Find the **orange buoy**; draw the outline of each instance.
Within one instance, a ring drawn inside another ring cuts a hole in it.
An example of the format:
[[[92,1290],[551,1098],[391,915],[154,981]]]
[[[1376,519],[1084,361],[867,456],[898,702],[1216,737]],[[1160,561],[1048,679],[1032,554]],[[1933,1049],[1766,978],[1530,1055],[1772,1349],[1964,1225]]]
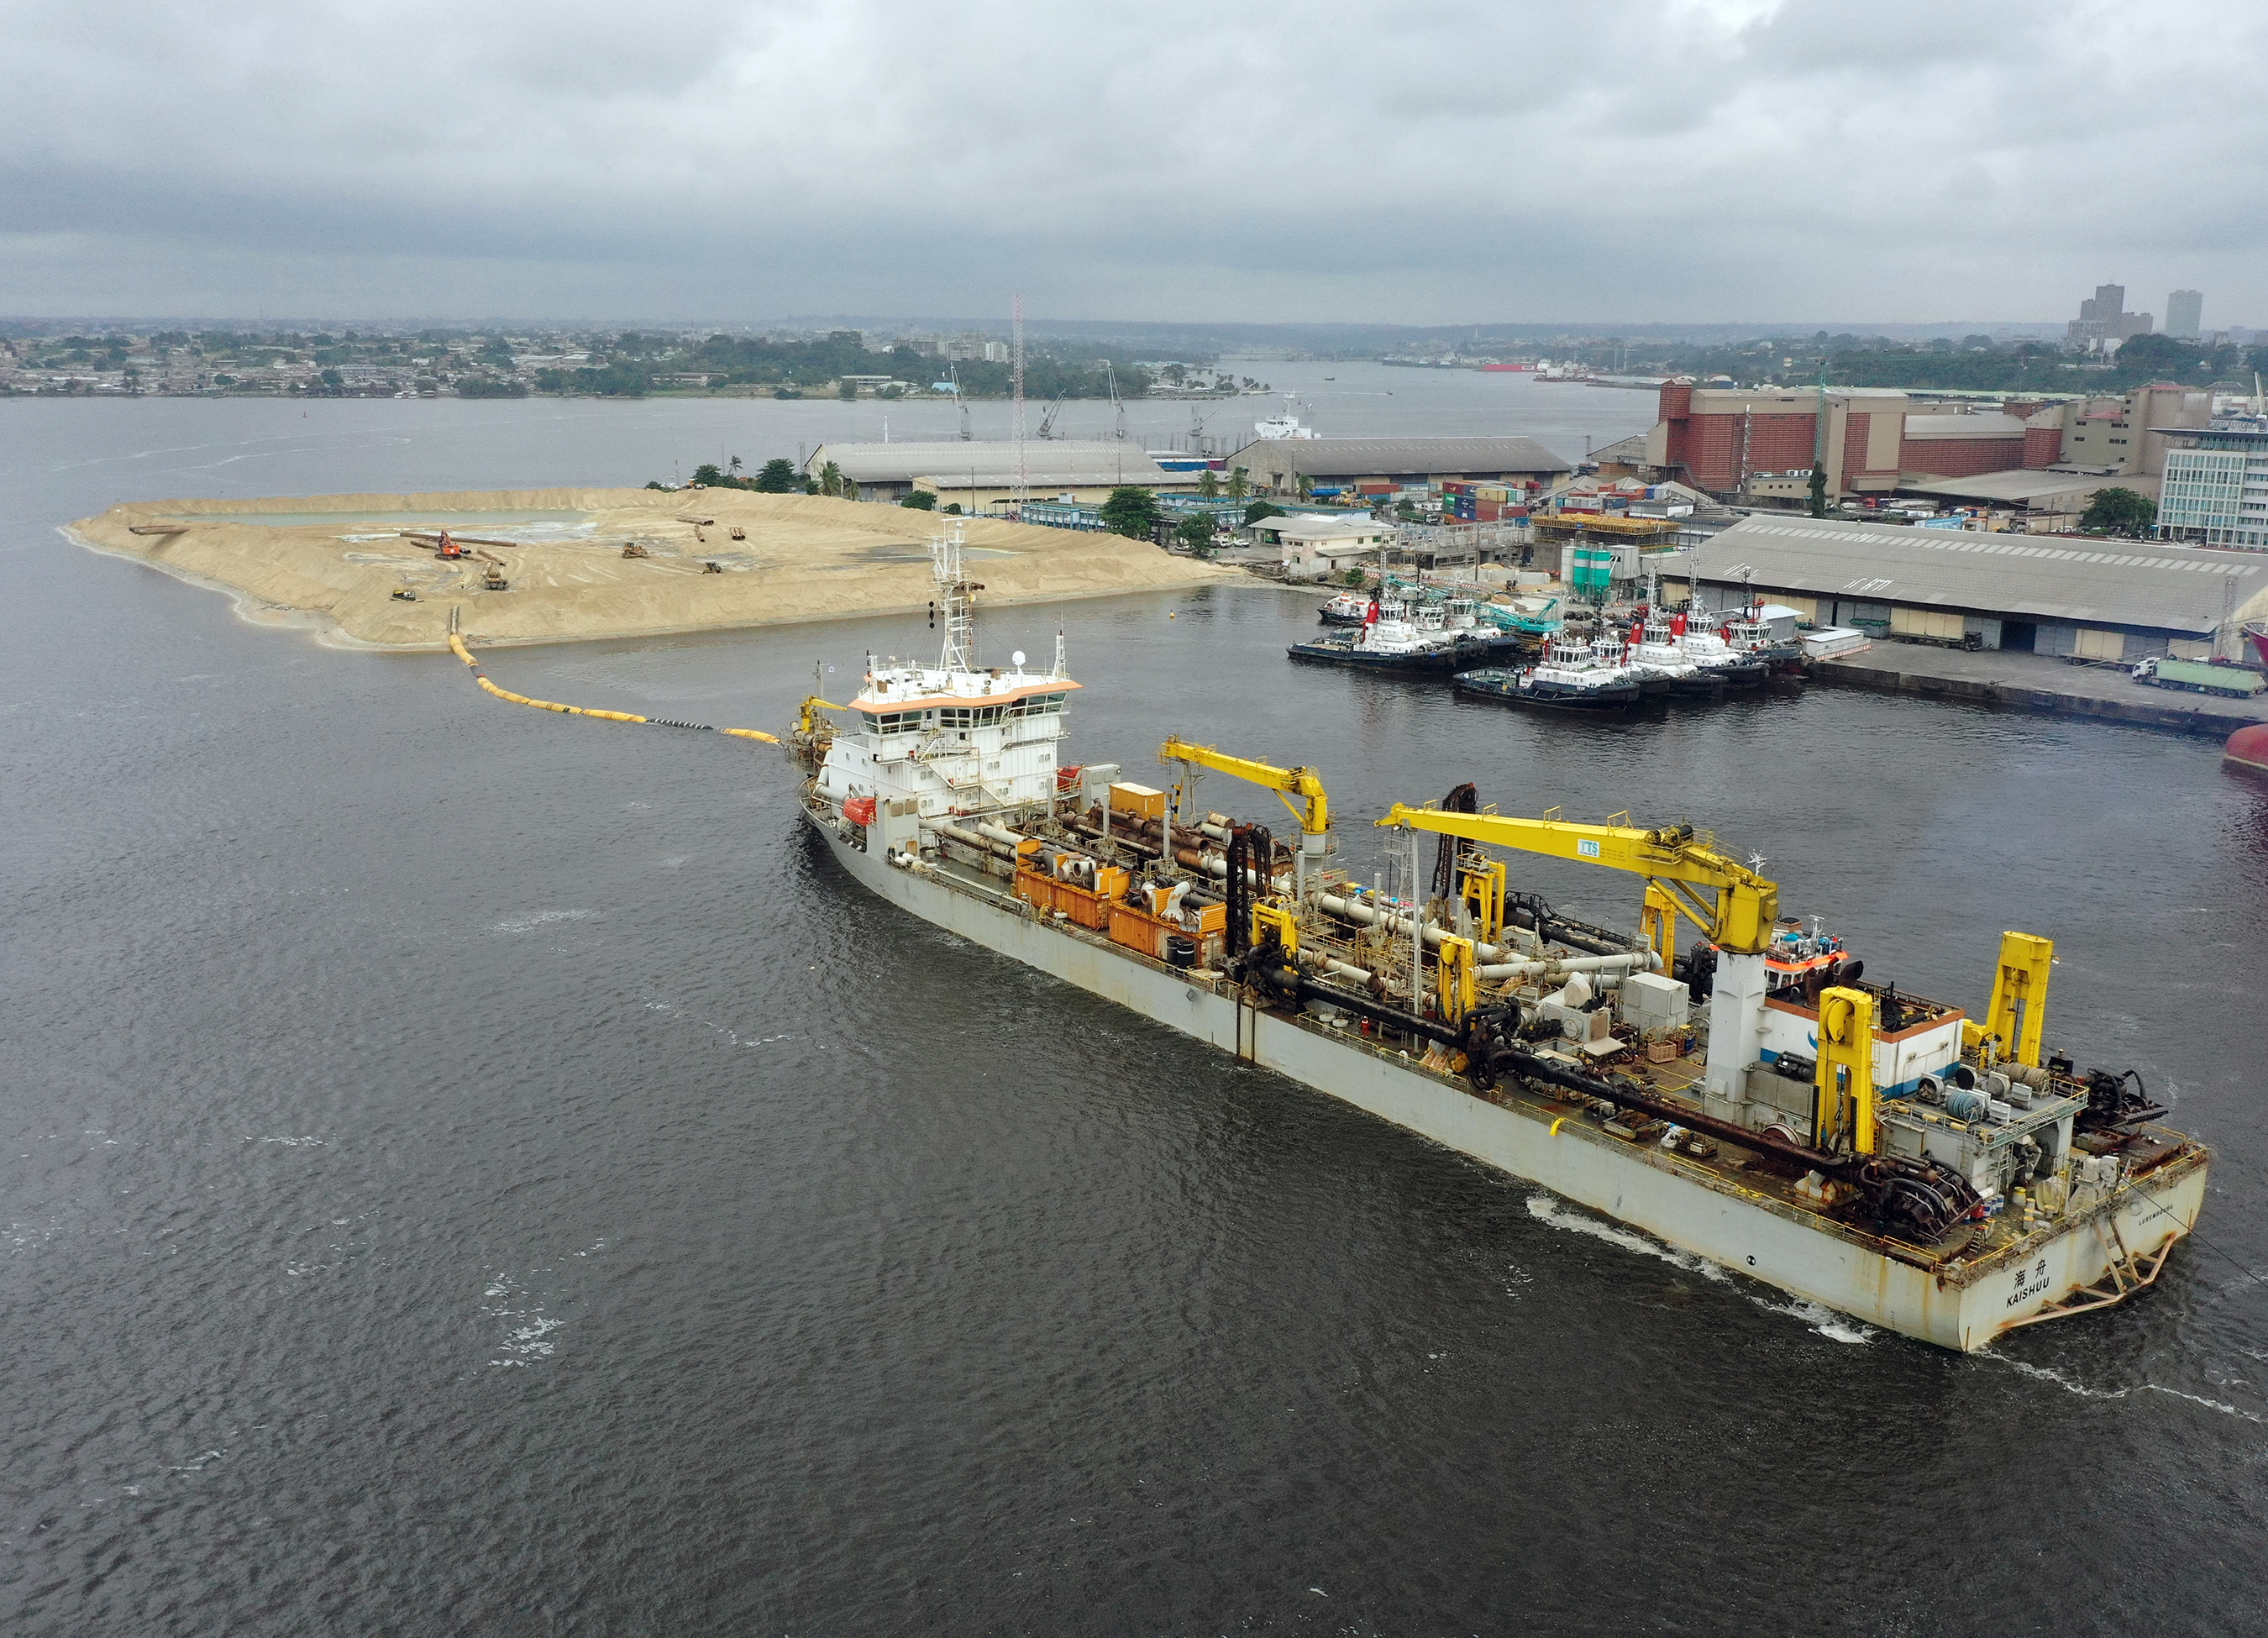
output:
[[[2268,778],[2268,722],[2240,727],[2228,738],[2224,749],[2223,766],[2229,770]]]

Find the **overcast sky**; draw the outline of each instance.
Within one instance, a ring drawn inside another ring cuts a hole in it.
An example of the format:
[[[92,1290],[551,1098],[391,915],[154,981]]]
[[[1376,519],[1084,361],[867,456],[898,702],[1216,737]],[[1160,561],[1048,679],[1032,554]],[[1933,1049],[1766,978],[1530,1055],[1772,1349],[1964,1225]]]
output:
[[[800,0],[0,0],[10,71],[0,121],[0,314],[759,319],[792,313],[1004,314],[1018,289],[1034,316],[1257,322],[2060,319],[2106,279],[2161,319],[2169,287],[2203,289],[2207,327],[2268,322],[2263,96],[2268,10],[2257,0],[1306,0],[1306,4]]]

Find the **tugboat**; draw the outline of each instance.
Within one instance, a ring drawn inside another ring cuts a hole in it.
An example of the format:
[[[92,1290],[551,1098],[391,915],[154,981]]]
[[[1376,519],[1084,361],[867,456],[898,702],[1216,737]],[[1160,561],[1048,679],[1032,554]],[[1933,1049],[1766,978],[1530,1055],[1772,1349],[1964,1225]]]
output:
[[[1287,653],[1294,659],[1393,672],[1451,675],[1517,656],[1531,639],[1475,625],[1468,604],[1460,621],[1454,605],[1429,605],[1412,609],[1397,604],[1388,608],[1373,604],[1372,614],[1359,631],[1341,632],[1288,647]]]
[[[1319,612],[1320,620],[1326,624],[1353,626],[1364,625],[1375,616],[1379,608],[1377,598],[1350,591],[1340,593],[1323,604]]]
[[[1727,620],[1722,631],[1727,646],[1743,657],[1762,663],[1771,675],[1800,675],[1802,657],[1800,644],[1778,640],[1763,617],[1761,603],[1748,606]]]
[[[1670,620],[1671,631],[1685,656],[1706,673],[1720,677],[1731,688],[1745,690],[1762,686],[1772,674],[1769,661],[1736,650],[1720,632],[1694,627],[1687,613],[1680,613]]]
[[[1544,709],[1599,712],[1624,712],[1640,702],[1643,691],[1640,681],[1629,668],[1602,660],[1590,643],[1565,634],[1555,638],[1543,661],[1525,668],[1484,668],[1457,675],[1454,683],[1460,695]]]
[[[1639,677],[1643,689],[1649,694],[1676,698],[1721,699],[1727,683],[1716,671],[1705,669],[1688,656],[1658,607],[1648,607],[1641,622],[1631,626],[1625,662]]]

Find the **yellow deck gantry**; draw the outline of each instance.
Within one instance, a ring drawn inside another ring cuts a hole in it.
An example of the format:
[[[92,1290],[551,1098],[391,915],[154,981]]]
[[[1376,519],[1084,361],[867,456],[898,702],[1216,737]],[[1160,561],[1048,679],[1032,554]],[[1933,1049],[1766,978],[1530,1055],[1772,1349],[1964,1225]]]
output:
[[[1997,1056],[2036,1067],[2040,1065],[2048,988],[2053,958],[2052,941],[2020,932],[2005,932],[1985,1022],[1981,1027],[1970,1022],[1964,1027],[1964,1045],[1976,1046],[1986,1037],[1994,1037]]]
[[[1646,879],[1647,932],[1667,966],[1672,911],[1692,921],[1720,950],[1741,955],[1760,954],[1768,949],[1778,914],[1778,887],[1742,863],[1697,839],[1690,824],[1648,830],[1630,827],[1454,812],[1396,804],[1378,825],[1411,829],[1630,872]]]

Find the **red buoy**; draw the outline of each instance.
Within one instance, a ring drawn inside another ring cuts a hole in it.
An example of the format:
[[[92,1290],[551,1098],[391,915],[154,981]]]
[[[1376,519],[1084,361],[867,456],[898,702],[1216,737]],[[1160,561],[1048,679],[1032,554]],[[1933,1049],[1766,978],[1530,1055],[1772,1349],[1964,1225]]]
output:
[[[2240,727],[2228,738],[2224,749],[2224,768],[2268,779],[2268,722]]]

